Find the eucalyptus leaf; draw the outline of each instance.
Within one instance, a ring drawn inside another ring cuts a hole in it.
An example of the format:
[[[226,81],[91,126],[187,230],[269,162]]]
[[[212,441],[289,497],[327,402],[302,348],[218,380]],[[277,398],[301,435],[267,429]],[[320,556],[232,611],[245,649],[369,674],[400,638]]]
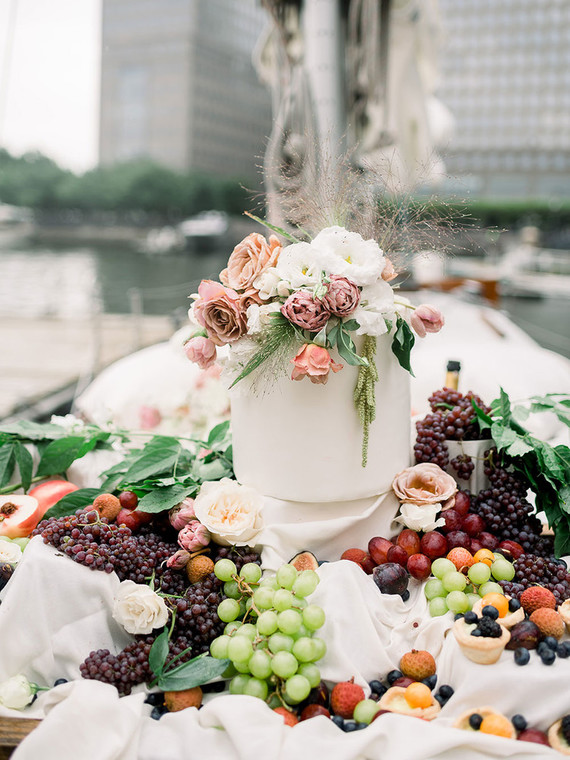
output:
[[[20,480],[23,490],[27,492],[31,484],[33,472],[33,458],[31,454],[22,442],[18,441],[15,447],[15,459],[19,469],[20,476]]]
[[[104,491],[99,488],[87,488],[77,490],[67,494],[48,510],[42,519],[47,519],[52,517],[56,518],[73,514],[76,510],[81,509],[93,503],[94,499]]]
[[[39,477],[47,477],[52,475],[64,473],[76,459],[80,457],[80,452],[85,442],[83,437],[79,436],[67,436],[67,437],[52,441],[46,448],[43,453],[39,463],[36,475]]]
[[[158,677],[157,686],[164,691],[180,691],[200,686],[222,675],[230,663],[228,659],[221,660],[207,656],[193,659],[173,671]]]
[[[163,672],[165,663],[169,652],[169,643],[168,630],[165,629],[155,640],[152,645],[150,650],[148,659],[151,670],[156,676],[160,676]]]
[[[195,494],[197,490],[197,484],[190,485],[174,485],[169,487],[156,489],[144,495],[139,501],[137,508],[140,512],[157,513],[170,509],[178,504],[187,497]]]

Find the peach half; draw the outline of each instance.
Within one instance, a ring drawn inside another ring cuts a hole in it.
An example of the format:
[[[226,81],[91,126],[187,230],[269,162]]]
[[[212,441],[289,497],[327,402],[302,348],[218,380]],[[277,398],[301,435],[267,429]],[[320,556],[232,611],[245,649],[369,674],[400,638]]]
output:
[[[13,494],[9,495],[0,496],[0,535],[10,538],[16,538],[28,536],[38,523],[41,518],[41,510],[37,499],[28,495],[17,495]]]

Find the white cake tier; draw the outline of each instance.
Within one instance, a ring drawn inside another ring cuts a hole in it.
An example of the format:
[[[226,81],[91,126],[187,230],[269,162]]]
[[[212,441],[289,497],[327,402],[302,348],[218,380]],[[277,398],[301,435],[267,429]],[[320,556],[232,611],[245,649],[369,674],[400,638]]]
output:
[[[232,420],[234,465],[237,481],[255,488],[265,495],[290,501],[311,502],[350,501],[380,494],[389,488],[395,474],[409,465],[410,451],[410,388],[408,373],[400,367],[391,350],[391,336],[378,338],[377,365],[380,378],[376,385],[376,419],[370,429],[368,464],[364,469],[361,464],[362,427],[353,401],[358,369],[347,364],[336,374],[330,373],[327,385],[313,384],[306,378],[296,382],[285,376],[277,380],[268,379],[266,389],[248,392],[238,388],[232,399]]]

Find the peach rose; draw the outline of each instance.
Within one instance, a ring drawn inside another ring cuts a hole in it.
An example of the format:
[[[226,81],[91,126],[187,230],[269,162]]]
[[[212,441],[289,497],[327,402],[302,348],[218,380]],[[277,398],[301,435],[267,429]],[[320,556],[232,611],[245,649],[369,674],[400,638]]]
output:
[[[216,346],[212,340],[203,336],[196,336],[188,340],[184,345],[184,350],[188,359],[199,366],[203,370],[207,369],[215,363],[217,355],[216,350]]]
[[[326,384],[328,380],[329,369],[336,373],[342,369],[343,365],[333,361],[327,349],[315,344],[305,344],[291,362],[295,365],[291,377],[292,380],[301,380],[307,376],[313,384]]]
[[[426,333],[438,333],[444,325],[445,319],[437,307],[427,304],[422,304],[416,308],[411,317],[411,326],[420,338],[425,337]]]
[[[234,342],[239,339],[246,330],[245,313],[240,309],[239,296],[234,290],[225,287],[221,284],[210,280],[203,280],[200,284],[198,291],[198,298],[194,304],[194,317],[207,331],[210,339],[218,346]]]
[[[442,504],[442,511],[451,508],[455,501],[455,494],[457,490],[457,485],[454,479],[437,465],[432,463],[421,463],[401,471],[393,480],[392,487],[399,500],[403,502],[410,502],[419,506],[437,504]]]
[[[254,288],[248,288],[244,293],[240,295],[240,307],[244,313],[248,311],[246,310],[252,305],[262,305],[263,303],[262,299],[260,298],[259,291]]]
[[[221,277],[229,287],[239,290],[246,290],[252,287],[254,280],[262,274],[266,269],[275,266],[281,251],[281,245],[279,239],[272,234],[267,242],[264,236],[258,233],[251,233],[235,247],[228,261],[227,269],[222,272]]]
[[[398,273],[396,272],[393,264],[390,259],[386,257],[385,262],[384,268],[381,274],[382,280],[389,282],[395,278],[396,278]]]

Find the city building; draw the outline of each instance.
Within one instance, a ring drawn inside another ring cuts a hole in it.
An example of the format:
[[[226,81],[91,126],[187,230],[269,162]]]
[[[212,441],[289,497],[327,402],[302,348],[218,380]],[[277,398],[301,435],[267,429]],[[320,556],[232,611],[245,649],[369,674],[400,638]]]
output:
[[[564,0],[438,0],[445,33],[440,59],[441,84],[437,95],[449,107],[456,121],[455,135],[445,154],[446,168],[450,178],[447,184],[459,194],[493,197],[570,197],[570,1]]]
[[[145,156],[178,171],[196,170],[255,181],[271,127],[271,104],[269,92],[258,80],[251,61],[252,51],[267,18],[255,0],[103,0],[100,138],[100,161],[104,164]]]

